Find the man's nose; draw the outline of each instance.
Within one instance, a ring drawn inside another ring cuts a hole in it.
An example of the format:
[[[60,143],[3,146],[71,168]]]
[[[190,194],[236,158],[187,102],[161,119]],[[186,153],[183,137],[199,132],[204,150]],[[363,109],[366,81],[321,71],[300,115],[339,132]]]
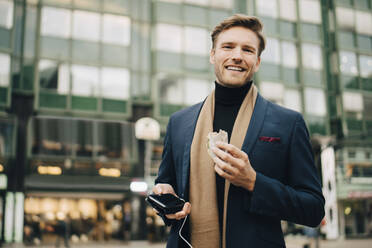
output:
[[[233,48],[232,54],[232,58],[234,61],[235,62],[241,62],[242,60],[242,50],[239,48],[235,48],[234,50]]]

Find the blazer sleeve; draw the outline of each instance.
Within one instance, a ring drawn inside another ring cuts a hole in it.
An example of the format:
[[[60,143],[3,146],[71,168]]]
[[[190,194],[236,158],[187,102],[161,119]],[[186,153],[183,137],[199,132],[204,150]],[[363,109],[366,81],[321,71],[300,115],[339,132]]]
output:
[[[170,184],[177,193],[176,182],[176,177],[173,156],[172,152],[171,131],[171,122],[172,124],[171,118],[168,124],[166,134],[164,140],[164,146],[162,156],[162,161],[160,165],[157,178],[155,180],[155,184],[162,183],[166,184]],[[176,222],[175,220],[168,219],[165,215],[158,213],[158,214],[163,220],[166,225],[169,226]]]
[[[284,184],[278,180],[266,176],[261,173],[257,172],[256,180],[254,190],[249,194],[250,200],[249,210],[253,213],[260,214],[296,223],[313,227],[318,226],[324,216],[324,207],[325,201],[322,192],[313,157],[312,150],[309,139],[309,134],[302,116],[298,114],[293,128],[289,146],[288,163],[288,183]]]

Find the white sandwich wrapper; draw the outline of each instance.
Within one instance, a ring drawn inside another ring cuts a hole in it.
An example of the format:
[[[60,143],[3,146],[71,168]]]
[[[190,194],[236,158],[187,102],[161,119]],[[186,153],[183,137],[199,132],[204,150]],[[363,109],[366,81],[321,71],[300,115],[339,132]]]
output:
[[[228,135],[226,131],[220,129],[219,132],[210,132],[207,137],[208,137],[208,141],[207,146],[208,153],[211,157],[212,158],[217,157],[211,149],[215,147],[216,147],[216,142],[221,141],[219,142],[228,143]]]

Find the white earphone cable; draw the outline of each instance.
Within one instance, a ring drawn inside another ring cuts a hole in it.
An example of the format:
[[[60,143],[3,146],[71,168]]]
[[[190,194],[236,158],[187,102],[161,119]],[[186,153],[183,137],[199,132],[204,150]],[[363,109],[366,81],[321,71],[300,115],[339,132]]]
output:
[[[187,217],[185,217],[181,227],[179,231],[179,235],[186,244],[187,242],[187,245],[191,248],[193,248],[191,244],[183,237],[181,233],[187,219],[188,215],[185,216]]]

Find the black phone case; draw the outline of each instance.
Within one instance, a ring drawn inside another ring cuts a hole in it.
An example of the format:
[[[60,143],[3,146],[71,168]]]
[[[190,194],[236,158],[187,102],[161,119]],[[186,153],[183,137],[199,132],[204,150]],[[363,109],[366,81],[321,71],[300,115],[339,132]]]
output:
[[[176,197],[175,199],[176,203],[171,205],[169,204],[165,204],[165,203],[161,201],[161,195],[158,195],[152,194],[147,196],[145,200],[155,209],[161,214],[172,214],[178,212],[182,210],[185,202],[184,200],[175,196]]]

